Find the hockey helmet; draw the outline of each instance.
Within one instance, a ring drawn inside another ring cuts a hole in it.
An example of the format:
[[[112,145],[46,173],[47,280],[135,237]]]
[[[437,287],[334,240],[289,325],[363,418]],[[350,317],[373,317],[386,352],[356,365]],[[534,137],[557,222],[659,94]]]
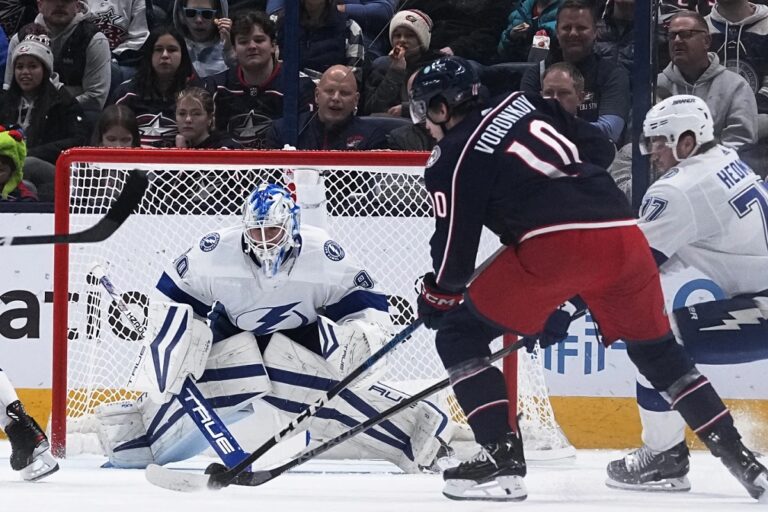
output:
[[[712,116],[707,104],[699,97],[691,95],[674,95],[660,102],[651,108],[645,118],[643,125],[643,137],[640,142],[640,149],[642,154],[652,154],[654,144],[663,144],[672,149],[674,158],[678,161],[682,160],[677,154],[677,144],[681,136],[687,132],[692,132],[696,139],[696,145],[692,153],[692,156],[701,145],[714,140],[714,132]]]
[[[452,56],[438,59],[418,71],[413,81],[410,92],[410,110],[412,121],[416,124],[426,121],[429,107],[433,99],[439,98],[447,104],[449,109],[479,96],[481,84],[477,72],[468,61],[459,57]]]
[[[297,256],[301,246],[300,227],[300,210],[293,200],[289,191],[281,186],[273,184],[261,184],[248,196],[243,209],[243,224],[246,252],[250,252],[257,260],[266,277],[274,277],[286,261]]]

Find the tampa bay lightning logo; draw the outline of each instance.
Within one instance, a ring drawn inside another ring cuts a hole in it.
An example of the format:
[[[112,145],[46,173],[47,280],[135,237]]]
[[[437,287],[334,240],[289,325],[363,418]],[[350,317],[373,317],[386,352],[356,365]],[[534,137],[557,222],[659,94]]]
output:
[[[217,232],[213,232],[204,236],[201,240],[199,246],[202,252],[209,252],[216,248],[220,240],[220,236]]]
[[[330,240],[325,242],[323,250],[325,254],[330,260],[334,261],[338,261],[342,260],[345,256],[345,252],[341,246],[337,242]]]

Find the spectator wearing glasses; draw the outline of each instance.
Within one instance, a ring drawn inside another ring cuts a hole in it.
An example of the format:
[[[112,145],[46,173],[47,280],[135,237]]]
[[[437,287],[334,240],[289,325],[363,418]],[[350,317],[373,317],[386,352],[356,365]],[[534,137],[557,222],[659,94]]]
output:
[[[659,98],[664,99],[670,95],[691,94],[703,99],[711,111],[714,125],[714,132],[721,144],[737,150],[745,149],[757,141],[757,106],[754,94],[749,85],[741,76],[721,65],[717,55],[708,51],[711,46],[711,38],[706,20],[698,13],[691,11],[681,11],[670,17],[668,28],[670,63],[658,76],[657,81]]]
[[[233,23],[228,17],[228,0],[176,0],[174,6],[174,26],[184,35],[189,54],[197,75],[202,78],[224,71],[235,63],[230,38],[230,31]]]

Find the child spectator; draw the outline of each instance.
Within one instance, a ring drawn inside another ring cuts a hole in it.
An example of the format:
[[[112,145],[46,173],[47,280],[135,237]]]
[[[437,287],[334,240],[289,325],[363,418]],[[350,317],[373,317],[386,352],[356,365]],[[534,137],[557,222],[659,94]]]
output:
[[[511,12],[507,20],[507,26],[502,32],[498,47],[498,53],[503,61],[520,62],[527,62],[534,35],[541,30],[545,31],[547,36],[553,41],[556,36],[556,14],[562,0],[522,0]]]
[[[26,155],[26,145],[20,130],[6,130],[5,126],[0,126],[0,202],[7,201],[37,201],[37,196],[27,186],[23,181],[23,168]]]
[[[202,78],[224,71],[234,64],[230,34],[232,22],[228,17],[228,5],[227,0],[176,0],[174,6],[174,25],[184,36],[190,56],[197,75]]]
[[[241,145],[234,141],[226,134],[215,130],[214,115],[214,103],[210,93],[200,87],[189,87],[179,93],[176,104],[176,120],[179,132],[176,136],[176,147],[180,148],[201,149],[217,149],[221,148],[240,149]]]
[[[136,115],[141,138],[141,145],[145,147],[174,147],[177,130],[175,119],[176,95],[189,84],[194,85],[200,82],[195,78],[193,68],[183,36],[174,27],[154,27],[142,48],[142,59],[135,76],[118,87],[115,93],[116,104],[128,106]]]
[[[234,16],[230,36],[237,63],[234,67],[206,79],[206,89],[212,93],[215,106],[217,130],[227,132],[240,144],[245,147],[259,149],[264,146],[264,138],[271,125],[271,121],[283,116],[283,90],[284,78],[281,65],[276,58],[276,25],[262,11],[248,11]],[[314,82],[304,74],[300,74],[299,81],[300,96],[299,103],[300,111],[308,111],[314,102]]]
[[[406,84],[409,75],[441,55],[429,49],[431,39],[432,19],[419,10],[401,10],[392,19],[389,30],[390,41],[393,48],[389,55],[376,59],[366,81],[365,113],[387,113],[394,116],[409,117],[409,102]]]
[[[53,70],[58,76],[59,80],[77,100],[92,119],[96,118],[108,99],[111,81],[111,55],[108,40],[81,10],[87,6],[77,0],[38,0],[39,12],[33,23],[42,28],[50,39],[50,47],[53,54]],[[11,38],[8,51],[12,54],[16,45],[27,35],[27,25]],[[4,81],[6,86],[10,83],[12,70],[6,66]]]
[[[140,136],[135,114],[126,105],[109,105],[104,110],[98,120],[92,139],[92,145],[106,147],[140,147]]]
[[[48,38],[43,35],[30,35],[15,47],[11,61],[13,76],[9,89],[0,96],[0,125],[20,125],[27,137],[27,156],[24,167],[24,176],[36,186],[41,201],[53,201],[53,191],[55,164],[61,151],[84,143],[87,139],[88,130],[81,107],[65,88],[58,88],[51,80],[53,69],[53,55],[48,45]]]

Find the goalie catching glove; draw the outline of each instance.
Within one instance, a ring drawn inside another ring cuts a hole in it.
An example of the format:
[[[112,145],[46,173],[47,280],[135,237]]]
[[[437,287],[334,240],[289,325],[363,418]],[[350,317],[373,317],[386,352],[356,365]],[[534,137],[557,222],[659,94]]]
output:
[[[431,272],[423,276],[421,292],[417,300],[418,317],[422,320],[427,328],[436,330],[440,328],[445,313],[458,306],[463,297],[463,292],[453,292],[441,289],[436,282],[435,274]]]
[[[185,379],[190,376],[198,380],[203,373],[212,345],[212,334],[210,328],[203,322],[194,318],[191,306],[183,304],[150,301],[147,327],[142,348],[133,366],[133,371],[129,380],[129,387],[147,393],[154,402],[165,403],[180,392]]]

